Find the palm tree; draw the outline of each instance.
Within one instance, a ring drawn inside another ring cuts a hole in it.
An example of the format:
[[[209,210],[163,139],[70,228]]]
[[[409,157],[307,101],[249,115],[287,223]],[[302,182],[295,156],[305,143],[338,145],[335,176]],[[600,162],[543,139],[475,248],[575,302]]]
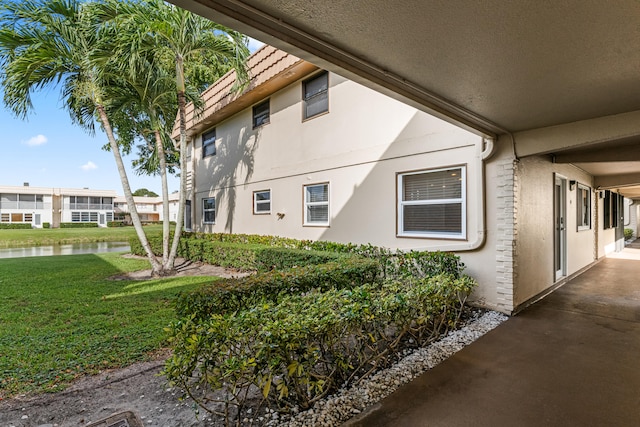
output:
[[[102,13],[123,30],[117,32],[119,36],[114,57],[125,60],[121,65],[122,70],[128,72],[130,77],[134,78],[149,71],[149,63],[158,67],[167,66],[172,60],[174,72],[174,106],[177,106],[177,119],[180,131],[180,138],[177,144],[180,162],[180,190],[178,218],[184,218],[186,194],[186,160],[187,154],[186,117],[186,104],[195,98],[188,99],[187,93],[198,94],[230,68],[234,68],[240,82],[248,82],[245,62],[249,54],[246,36],[192,13],[169,4],[161,0],[152,0],[142,3],[134,1],[128,2],[108,0]],[[165,237],[163,263],[165,269],[173,269],[182,227],[178,226],[175,230],[170,251],[166,251],[168,244]],[[157,156],[161,162],[164,156],[159,154],[163,146],[159,143]],[[164,202],[168,204],[168,198],[163,189]],[[167,129],[167,134],[171,133],[172,127]]]
[[[64,100],[73,122],[93,132],[96,117],[105,132],[118,169],[124,193],[138,237],[148,255],[154,274],[161,272],[162,266],[155,257],[151,249],[136,209],[121,154],[108,115],[108,98],[105,84],[111,75],[95,61],[95,47],[101,43],[90,4],[77,0],[28,0],[19,2],[4,2],[0,8],[0,83],[4,88],[4,104],[20,117],[25,117],[32,108],[31,93],[52,86],[62,85],[61,96]]]
[[[235,69],[240,81],[247,81],[245,62],[248,53],[245,36],[160,0],[138,1],[27,0],[20,2],[6,2],[0,6],[0,80],[5,92],[4,103],[18,115],[24,117],[32,108],[30,95],[34,91],[61,84],[61,93],[73,122],[92,132],[97,119],[107,136],[120,176],[125,197],[137,235],[148,256],[154,275],[162,275],[173,270],[182,228],[177,225],[169,251],[169,213],[166,174],[169,167],[165,158],[177,155],[181,172],[178,219],[184,218],[186,183],[186,140],[185,105],[189,101],[202,106],[199,94],[231,67]],[[157,171],[161,176],[164,205],[163,246],[162,264],[158,261],[152,251],[138,215],[121,154],[121,149],[128,152],[136,138],[145,139],[150,157],[139,161],[147,170]],[[175,145],[170,136],[177,115],[180,129],[180,140]]]

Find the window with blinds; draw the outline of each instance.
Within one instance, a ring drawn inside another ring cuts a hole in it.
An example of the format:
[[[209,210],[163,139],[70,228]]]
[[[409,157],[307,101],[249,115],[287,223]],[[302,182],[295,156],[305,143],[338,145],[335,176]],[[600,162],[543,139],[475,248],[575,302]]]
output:
[[[215,144],[216,138],[216,133],[215,129],[202,134],[202,157],[205,158],[216,154],[216,148]]]
[[[270,107],[269,98],[267,100],[253,107],[253,127],[254,129],[270,122]]]
[[[577,202],[576,206],[577,210],[577,224],[578,230],[587,230],[591,228],[591,190],[589,187],[579,184],[578,183],[577,196]]]
[[[305,213],[304,218],[304,225],[316,225],[325,226],[329,225],[329,184],[327,183],[320,184],[308,185],[304,186],[304,209]]]
[[[416,237],[429,237],[466,238],[466,202],[465,198],[466,178],[466,170],[463,166],[454,168],[398,174],[398,232],[399,236]]]
[[[304,119],[308,119],[328,111],[328,73],[325,71],[303,82],[303,93],[304,115]]]

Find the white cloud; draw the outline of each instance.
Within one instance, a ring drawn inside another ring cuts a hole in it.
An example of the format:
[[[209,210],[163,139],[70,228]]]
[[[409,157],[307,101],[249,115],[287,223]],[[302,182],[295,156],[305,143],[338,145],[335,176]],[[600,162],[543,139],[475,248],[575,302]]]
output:
[[[81,169],[85,171],[93,170],[98,168],[96,164],[91,161],[88,161],[87,163],[81,166]]]
[[[23,141],[23,143],[29,146],[37,146],[45,144],[48,140],[48,138],[42,134],[38,134],[38,135],[32,137],[26,141]]]
[[[263,46],[265,43],[262,42],[253,38],[249,37],[249,40],[248,47],[251,53],[253,53]]]

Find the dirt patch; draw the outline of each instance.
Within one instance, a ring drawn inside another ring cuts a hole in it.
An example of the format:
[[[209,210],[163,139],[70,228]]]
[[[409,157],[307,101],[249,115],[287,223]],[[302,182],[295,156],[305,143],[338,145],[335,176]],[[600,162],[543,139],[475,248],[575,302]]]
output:
[[[252,272],[243,271],[215,266],[205,263],[186,260],[182,258],[177,258],[175,262],[175,274],[166,277],[195,276],[214,276],[226,278],[239,277],[243,277],[252,274]],[[112,280],[149,280],[154,278],[151,274],[151,269],[146,270],[142,270],[126,273],[118,274],[109,278]],[[123,255],[126,257],[145,259],[147,258],[134,255]]]
[[[63,392],[27,397],[21,396],[0,402],[0,426],[31,427],[48,426],[83,426],[107,417],[115,413],[130,410],[137,414],[147,426],[176,426],[195,427],[221,425],[204,413],[199,413],[191,399],[181,400],[182,392],[170,386],[164,376],[160,375],[167,352],[156,359],[151,361],[138,363],[123,369],[106,371],[98,375],[84,378],[75,383],[72,387]]]

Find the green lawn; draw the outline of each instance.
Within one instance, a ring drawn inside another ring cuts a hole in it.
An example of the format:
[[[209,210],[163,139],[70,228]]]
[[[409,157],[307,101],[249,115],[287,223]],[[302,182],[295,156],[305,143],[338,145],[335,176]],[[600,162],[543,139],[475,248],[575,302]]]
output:
[[[144,281],[117,281],[107,279],[118,272],[146,269],[149,264],[144,260],[124,258],[115,252],[106,254],[0,259],[0,399],[17,394],[61,390],[73,379],[86,374],[93,374],[102,369],[121,367],[149,357],[151,353],[165,345],[164,327],[174,318],[173,300],[178,292],[191,290],[216,279],[211,277],[185,277]]]
[[[37,246],[57,244],[86,243],[116,241],[128,241],[129,237],[137,235],[133,227],[115,227],[113,228],[69,228],[47,229],[0,229],[0,248],[31,246]],[[144,227],[146,234],[158,234],[162,232],[162,225],[149,225]]]

